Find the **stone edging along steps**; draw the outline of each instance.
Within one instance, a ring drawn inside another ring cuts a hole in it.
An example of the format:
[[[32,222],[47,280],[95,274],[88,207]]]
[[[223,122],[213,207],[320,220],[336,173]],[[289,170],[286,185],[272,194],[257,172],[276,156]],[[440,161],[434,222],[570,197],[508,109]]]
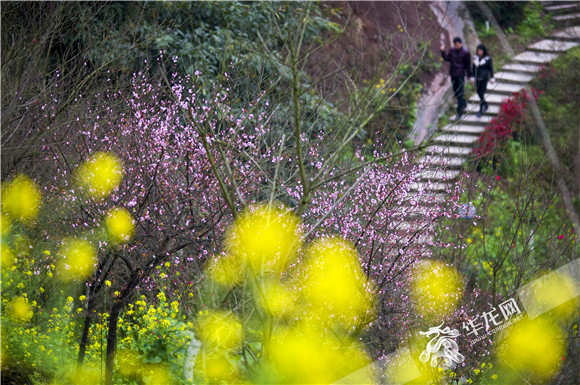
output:
[[[439,202],[448,190],[453,188],[454,181],[460,176],[462,168],[477,141],[493,117],[498,114],[502,101],[508,99],[512,94],[525,88],[536,74],[540,71],[541,66],[550,62],[569,49],[580,45],[580,25],[575,25],[552,34],[545,39],[532,44],[523,52],[514,57],[495,74],[496,83],[488,83],[486,98],[490,109],[479,119],[476,115],[479,110],[479,98],[476,94],[469,98],[466,112],[462,119],[437,130],[426,150],[426,155],[419,159],[419,163],[425,164],[425,170],[421,172],[418,182],[411,186],[411,195],[421,189],[426,195],[416,203],[422,207],[436,202],[424,197],[439,197]],[[556,4],[545,7],[550,12],[559,12],[563,11],[580,12],[580,4],[576,3]],[[568,23],[571,19],[580,24],[580,14],[576,17],[564,20]]]

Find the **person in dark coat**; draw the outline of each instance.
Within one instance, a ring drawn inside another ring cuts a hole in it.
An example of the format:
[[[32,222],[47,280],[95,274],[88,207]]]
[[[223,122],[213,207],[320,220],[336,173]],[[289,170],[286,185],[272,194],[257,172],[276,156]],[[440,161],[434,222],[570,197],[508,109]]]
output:
[[[481,117],[483,113],[487,111],[488,107],[488,103],[485,100],[484,96],[487,88],[488,80],[491,80],[492,83],[495,82],[492,59],[488,54],[486,47],[482,44],[478,44],[472,66],[472,83],[474,83],[480,100],[480,108],[477,117]]]
[[[453,120],[457,120],[461,118],[467,105],[464,96],[464,88],[465,76],[471,77],[471,54],[463,47],[461,38],[457,37],[453,39],[453,47],[447,53],[445,50],[445,45],[441,45],[441,55],[444,60],[450,62],[450,74],[454,93],[458,101],[457,110],[457,115]]]

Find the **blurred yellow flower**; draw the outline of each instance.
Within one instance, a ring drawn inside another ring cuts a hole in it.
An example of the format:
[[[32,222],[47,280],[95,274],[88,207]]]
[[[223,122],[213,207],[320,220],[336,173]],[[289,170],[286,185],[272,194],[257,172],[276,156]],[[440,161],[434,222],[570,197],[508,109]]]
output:
[[[107,231],[108,240],[113,244],[119,244],[128,242],[134,233],[135,227],[134,218],[126,208],[114,208],[108,212],[105,218],[105,224]]]
[[[27,322],[31,319],[33,314],[31,306],[28,304],[28,300],[22,297],[18,297],[11,302],[11,308],[14,315],[17,319],[23,322]]]
[[[14,262],[14,255],[11,249],[6,245],[2,245],[0,249],[0,253],[1,257],[0,259],[2,268],[7,268],[12,266]]]
[[[102,152],[97,152],[78,167],[75,174],[78,185],[82,188],[89,194],[95,198],[101,199],[111,194],[113,190],[119,186],[123,177],[123,169],[121,161],[113,154]]]
[[[4,213],[0,213],[0,234],[3,238],[5,236],[9,233],[11,226],[11,221],[8,215]]]
[[[234,254],[230,254],[226,255],[222,255],[214,259],[208,266],[208,276],[216,282],[226,286],[233,286],[239,283],[243,280],[245,273],[245,263],[241,258]]]
[[[577,315],[579,289],[573,280],[566,274],[562,274],[558,272],[552,272],[535,281],[531,295],[530,301],[531,303],[526,306],[534,308],[534,313],[539,314],[550,311],[559,318],[566,319]]]
[[[2,185],[1,192],[2,204],[1,202],[2,212],[9,214],[12,218],[17,219],[25,223],[28,223],[35,219],[38,214],[41,201],[41,195],[39,190],[35,183],[27,176],[23,174],[18,174],[12,181]],[[2,227],[8,224],[3,219]]]
[[[436,317],[441,318],[452,311],[455,307],[462,295],[462,281],[460,275],[451,267],[447,266],[443,263],[431,260],[425,260],[416,264],[412,270],[412,291],[413,297],[417,310],[425,316]]]
[[[551,377],[558,372],[565,349],[560,328],[555,324],[551,324],[539,318],[532,320],[526,318],[511,327],[505,340],[505,349],[500,351],[499,356],[509,363],[512,367],[522,371],[531,371],[541,378],[545,380]]]
[[[163,385],[172,384],[171,376],[169,370],[164,365],[160,364],[150,364],[145,367],[145,371],[149,373],[146,383],[153,385]]]
[[[234,254],[244,259],[255,274],[263,274],[267,272],[281,272],[286,266],[288,261],[295,253],[299,245],[299,221],[295,215],[281,207],[271,208],[265,205],[259,205],[251,208],[243,213],[240,217],[228,231],[226,239],[227,248],[230,254]]]
[[[344,377],[369,364],[369,358],[356,341],[350,341],[342,344],[327,333],[313,330],[307,325],[300,325],[294,328],[281,330],[274,335],[266,347],[271,366],[276,372],[271,382],[278,383],[293,383],[302,384],[307,383],[326,384],[331,383]]]
[[[200,340],[205,347],[211,350],[233,350],[241,347],[244,335],[242,325],[233,314],[224,312],[209,312],[198,318],[198,332]]]
[[[297,299],[295,294],[290,290],[279,283],[269,280],[260,283],[259,286],[254,293],[256,303],[261,310],[268,315],[279,318],[295,313]]]
[[[359,262],[357,253],[352,244],[339,238],[331,238],[317,241],[308,249],[305,267],[306,278],[304,284],[304,294],[313,311],[320,317],[338,317],[350,326],[373,308],[372,299],[367,281]]]
[[[59,264],[59,270],[65,280],[70,280],[76,278],[82,279],[88,277],[93,271],[96,260],[96,251],[92,244],[87,240],[76,238],[66,239],[60,250],[59,254],[64,257]]]
[[[196,358],[194,369],[195,375],[201,377],[203,383],[225,383],[230,384],[237,383],[239,375],[237,367],[232,362],[232,361],[226,353],[213,351],[209,352],[202,348]]]
[[[135,374],[138,370],[141,365],[138,356],[134,351],[123,349],[118,351],[116,355],[116,359],[119,365],[119,374],[126,377]]]

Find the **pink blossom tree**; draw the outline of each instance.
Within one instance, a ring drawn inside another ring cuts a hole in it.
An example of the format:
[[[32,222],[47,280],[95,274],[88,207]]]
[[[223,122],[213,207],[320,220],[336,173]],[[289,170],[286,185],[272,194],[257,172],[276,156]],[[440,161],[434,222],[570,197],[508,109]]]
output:
[[[411,192],[412,183],[418,182],[423,165],[414,163],[411,153],[352,152],[353,142],[371,119],[394,96],[381,92],[396,82],[394,77],[377,89],[367,90],[352,114],[345,115],[340,126],[315,131],[313,123],[317,118],[306,115],[302,99],[304,93],[297,51],[290,45],[290,69],[295,83],[290,84],[292,109],[288,115],[271,102],[271,93],[266,92],[237,109],[229,96],[235,83],[226,72],[223,84],[204,85],[203,73],[181,78],[176,74],[153,80],[144,73],[135,74],[130,92],[103,93],[95,97],[102,105],[87,104],[85,119],[69,123],[68,135],[46,143],[47,161],[58,173],[52,193],[63,193],[66,205],[78,208],[74,217],[76,231],[90,232],[98,228],[105,213],[113,205],[129,208],[138,226],[133,240],[123,247],[109,245],[103,239],[97,269],[86,285],[88,303],[78,357],[79,365],[83,362],[93,312],[105,280],[110,279],[119,293],[111,305],[107,341],[106,382],[111,384],[119,315],[135,289],[154,290],[158,284],[156,268],[168,261],[186,273],[170,278],[178,285],[190,285],[199,279],[206,259],[220,252],[224,229],[246,205],[261,202],[282,202],[303,218],[307,238],[337,233],[357,245],[367,277],[375,282],[380,301],[380,324],[390,326],[389,312],[411,314],[412,308],[394,298],[404,294],[409,268],[419,259],[430,255],[428,246],[436,243],[435,223],[439,218],[452,216],[460,189],[450,185],[448,204],[423,205],[432,198],[423,190]],[[125,177],[120,187],[105,201],[97,201],[76,191],[69,177],[83,160],[96,151],[114,152],[123,160]],[[352,333],[356,335],[375,320],[369,319]]]

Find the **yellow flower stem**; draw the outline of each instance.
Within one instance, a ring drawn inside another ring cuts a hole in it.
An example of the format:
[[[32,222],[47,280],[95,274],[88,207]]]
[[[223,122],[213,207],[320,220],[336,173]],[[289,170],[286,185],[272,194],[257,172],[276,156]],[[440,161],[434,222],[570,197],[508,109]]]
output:
[[[272,332],[272,318],[268,311],[262,312],[257,311],[262,321],[262,328],[263,336],[262,347],[268,344],[271,338]],[[259,281],[255,272],[251,264],[248,264],[248,268],[250,272],[255,288],[258,292],[258,294],[261,298],[264,304],[268,307],[268,302],[265,294],[260,286]],[[255,307],[258,308],[258,306]]]

